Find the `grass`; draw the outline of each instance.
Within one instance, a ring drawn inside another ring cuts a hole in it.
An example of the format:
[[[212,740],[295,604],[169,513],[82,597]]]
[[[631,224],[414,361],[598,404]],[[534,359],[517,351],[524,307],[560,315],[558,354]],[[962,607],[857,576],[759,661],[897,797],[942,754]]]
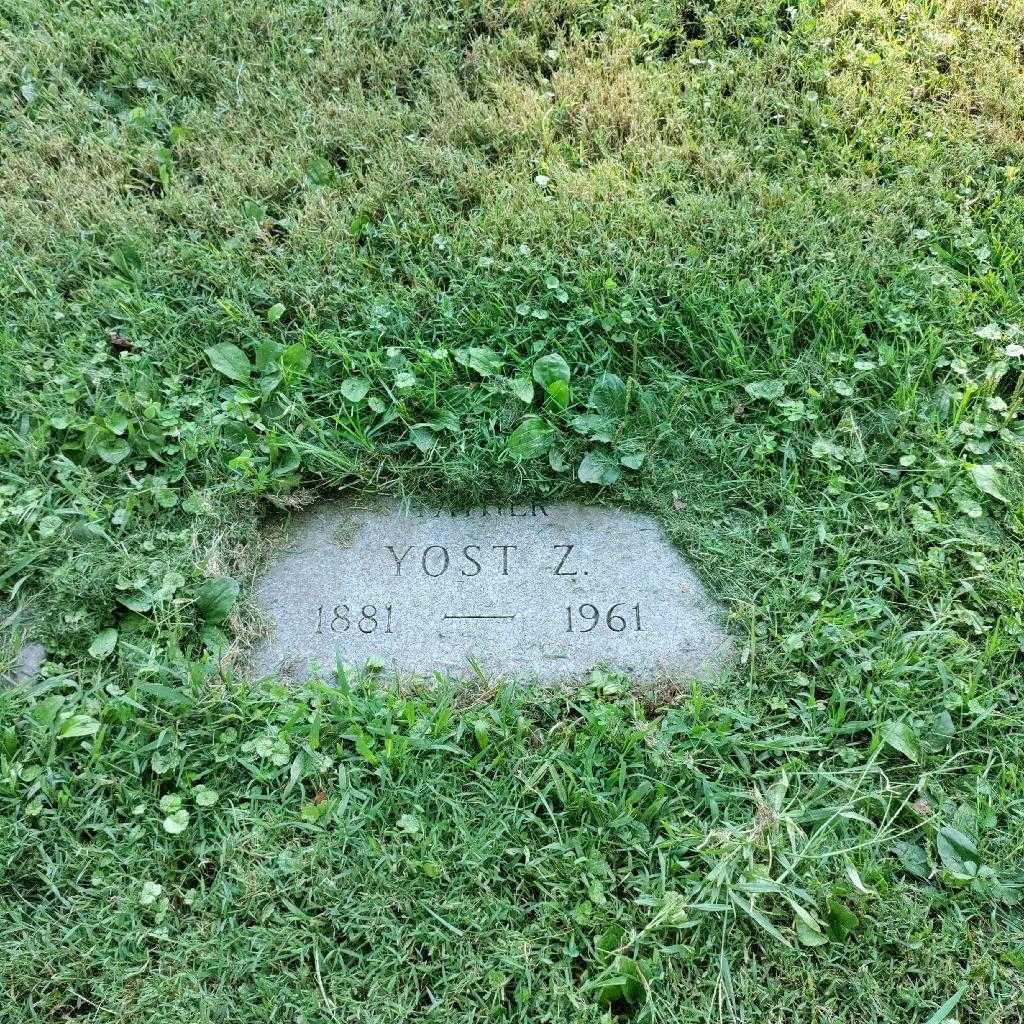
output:
[[[0,1020],[611,1020],[1016,1021],[1021,1003],[1022,644],[1024,640],[1022,298],[1021,5],[908,3],[511,3],[100,5],[1,2],[0,235],[0,671],[28,638],[46,643],[50,659],[38,680],[0,691]],[[652,510],[725,605],[742,656],[726,685],[655,702],[605,673],[574,694],[388,690],[355,679],[298,693],[247,686],[238,668],[254,618],[246,602],[265,515],[350,486],[458,505],[562,494]],[[211,600],[210,579],[242,584],[237,606]]]
[[[401,696],[356,684],[254,695],[240,686],[158,710],[124,699],[106,707],[103,726],[81,754],[86,782],[77,782],[38,706],[21,756],[41,770],[27,799],[43,805],[14,820],[8,838],[5,987],[12,1006],[28,1015],[150,1020],[606,1020],[610,1012],[646,1020],[706,1020],[708,1014],[838,1019],[919,1019],[967,983],[978,1019],[1013,1019],[1020,945],[989,888],[959,888],[906,875],[891,854],[902,840],[921,850],[932,845],[924,802],[955,794],[959,777],[985,774],[985,755],[946,752],[928,770],[927,797],[920,792],[920,772],[856,751],[847,728],[784,735],[694,693],[671,708],[646,709],[628,697],[623,681],[602,677],[578,694],[558,698],[496,693],[467,708],[449,692]],[[189,821],[180,835],[161,828],[169,794],[181,796]],[[802,933],[792,930],[804,914],[820,920],[824,934]],[[941,812],[969,829],[970,807]]]

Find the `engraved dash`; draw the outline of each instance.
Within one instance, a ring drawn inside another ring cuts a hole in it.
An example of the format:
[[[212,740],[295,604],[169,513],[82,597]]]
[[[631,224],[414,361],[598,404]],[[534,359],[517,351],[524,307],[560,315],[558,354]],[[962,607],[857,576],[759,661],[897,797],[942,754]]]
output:
[[[467,619],[502,620],[511,620],[516,617],[514,613],[512,614],[444,614],[442,619],[458,619],[463,620]]]

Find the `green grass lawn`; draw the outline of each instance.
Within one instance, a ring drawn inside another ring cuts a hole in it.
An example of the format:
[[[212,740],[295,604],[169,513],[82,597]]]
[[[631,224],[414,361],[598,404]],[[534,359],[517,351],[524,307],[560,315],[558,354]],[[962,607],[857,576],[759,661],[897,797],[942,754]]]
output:
[[[51,652],[37,680],[0,687],[0,1021],[341,1022],[1017,1022],[1024,1002],[1024,476],[1024,7],[1016,0],[817,1],[515,0],[328,2],[0,0],[0,677],[30,640]],[[722,685],[682,685],[656,698],[605,672],[571,694],[435,685],[401,690],[356,677],[297,691],[245,682],[244,653],[256,627],[249,586],[265,552],[263,517],[355,486],[457,507],[534,495],[616,503],[655,513],[727,610],[739,658]]]

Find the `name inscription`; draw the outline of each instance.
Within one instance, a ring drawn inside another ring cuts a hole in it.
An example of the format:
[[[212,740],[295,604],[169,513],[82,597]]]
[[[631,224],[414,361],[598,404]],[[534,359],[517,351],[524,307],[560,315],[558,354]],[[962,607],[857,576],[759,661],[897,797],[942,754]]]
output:
[[[509,576],[516,566],[516,554],[520,547],[516,544],[492,544],[489,548],[489,554],[485,553],[486,545],[474,543],[462,546],[460,550],[453,550],[443,544],[430,544],[417,551],[411,544],[400,551],[393,545],[387,545],[386,549],[393,561],[394,576],[400,576],[409,556],[413,555],[412,562],[406,566],[407,571],[421,571],[424,576],[435,579],[446,575],[450,570],[459,572],[462,576],[471,577],[489,572],[501,576]],[[575,544],[552,544],[551,548],[556,557],[551,572],[557,576],[589,575],[587,570],[568,566],[575,548]]]

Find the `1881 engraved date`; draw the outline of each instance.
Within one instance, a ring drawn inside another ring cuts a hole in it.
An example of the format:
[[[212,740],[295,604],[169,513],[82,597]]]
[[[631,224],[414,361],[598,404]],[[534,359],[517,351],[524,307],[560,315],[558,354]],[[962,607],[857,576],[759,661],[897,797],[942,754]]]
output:
[[[352,607],[343,603],[326,609],[324,605],[318,607],[316,635],[321,636],[327,632],[340,633],[357,632],[368,636],[379,631],[386,634],[393,634],[393,605],[389,604],[382,606],[367,604],[360,607]]]

